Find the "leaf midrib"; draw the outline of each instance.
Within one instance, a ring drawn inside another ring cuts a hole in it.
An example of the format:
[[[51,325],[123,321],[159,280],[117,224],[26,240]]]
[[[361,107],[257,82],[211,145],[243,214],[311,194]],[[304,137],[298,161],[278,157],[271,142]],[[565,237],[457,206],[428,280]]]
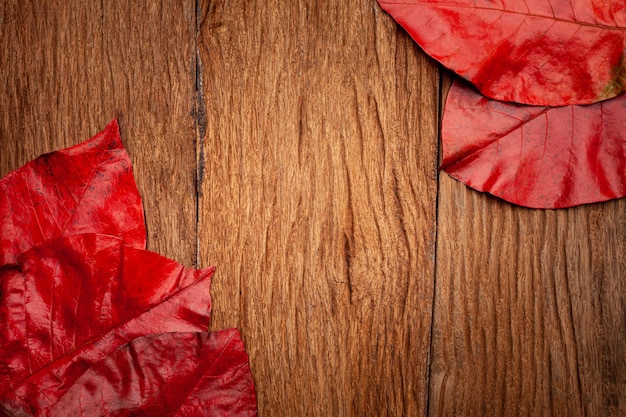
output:
[[[543,115],[552,109],[551,107],[545,107],[544,109],[531,117],[527,119],[520,120],[520,123],[515,124],[508,130],[498,135],[492,140],[486,141],[485,146],[476,149],[466,153],[460,155],[460,158],[455,158],[451,164],[447,164],[445,167],[441,166],[444,170],[448,168],[453,167],[470,157],[474,155],[482,152],[488,147],[495,143],[500,141],[509,136],[511,133],[520,129],[537,118]],[[459,153],[455,154],[459,156]]]
[[[97,173],[101,168],[104,163],[104,157],[106,153],[111,150],[104,146],[99,156],[98,162],[97,162],[89,180],[84,187],[71,214],[68,219],[63,226],[60,232],[60,236],[63,236],[73,220],[79,208],[83,202],[91,184],[92,184]]]
[[[612,26],[601,24],[595,24],[560,18],[553,15],[551,16],[543,15],[527,12],[527,13],[502,9],[480,6],[476,6],[452,4],[443,4],[439,3],[435,4],[426,1],[404,2],[383,1],[379,1],[380,4],[395,5],[427,5],[434,8],[467,9],[477,10],[494,11],[510,14],[546,19],[554,21],[579,25],[607,30],[626,32],[626,27]]]

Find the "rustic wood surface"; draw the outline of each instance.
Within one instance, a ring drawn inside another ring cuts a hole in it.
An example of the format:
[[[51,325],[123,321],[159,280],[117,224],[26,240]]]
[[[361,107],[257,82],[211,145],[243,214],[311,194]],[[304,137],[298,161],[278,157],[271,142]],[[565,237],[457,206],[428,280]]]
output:
[[[430,415],[435,416],[622,416],[626,410],[624,284],[626,273],[626,203],[621,201],[557,211],[543,211],[520,208],[474,192],[443,174],[440,179],[437,267],[430,381]]]
[[[212,291],[214,307],[212,329],[239,326],[249,352],[261,416],[616,416],[626,415],[626,310],[624,280],[626,273],[626,199],[557,211],[526,210],[473,191],[437,171],[437,125],[449,78],[372,0],[280,2],[276,0],[188,1],[177,2],[71,1],[26,2],[13,0],[0,4],[0,176],[42,153],[77,143],[100,131],[114,116],[120,119],[122,138],[129,151],[146,212],[150,248],[190,266],[218,264]]]
[[[249,1],[213,1],[204,11],[199,45],[206,107],[206,134],[203,140],[204,172],[201,190],[199,235],[201,263],[220,265],[213,286],[213,328],[236,326],[243,329],[256,379],[260,415],[318,416],[419,415],[426,409],[428,357],[432,310],[436,201],[436,147],[438,88],[438,68],[414,47],[408,37],[370,0],[358,1],[347,7],[343,0],[319,2]]]

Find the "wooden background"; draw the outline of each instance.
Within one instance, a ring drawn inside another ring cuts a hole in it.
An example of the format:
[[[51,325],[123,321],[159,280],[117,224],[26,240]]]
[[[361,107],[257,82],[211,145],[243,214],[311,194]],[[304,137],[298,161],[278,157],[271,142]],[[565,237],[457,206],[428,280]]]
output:
[[[420,50],[373,0],[243,0],[134,2],[122,1],[4,1],[0,6],[0,176],[41,154],[86,140],[118,116],[147,213],[149,248],[190,266],[219,265],[212,289],[214,307],[212,328],[240,327],[250,356],[262,416],[626,416],[626,199],[559,211],[526,210],[473,191],[438,171],[438,122],[450,76]]]

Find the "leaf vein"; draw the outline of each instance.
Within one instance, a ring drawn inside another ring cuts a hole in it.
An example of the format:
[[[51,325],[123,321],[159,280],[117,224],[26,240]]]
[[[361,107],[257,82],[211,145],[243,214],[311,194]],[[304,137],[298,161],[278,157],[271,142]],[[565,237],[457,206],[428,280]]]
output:
[[[622,31],[626,31],[626,27],[616,26],[611,26],[597,23],[591,23],[578,21],[574,15],[574,20],[553,16],[544,15],[530,12],[525,13],[517,11],[512,11],[500,8],[491,7],[451,4],[444,4],[440,3],[435,5],[427,1],[403,2],[379,1],[380,4],[393,5],[402,5],[413,6],[419,4],[424,4],[436,8],[463,9],[472,9],[490,11],[501,11],[509,14],[526,15],[526,16],[552,20],[584,26],[587,26],[612,30]]]

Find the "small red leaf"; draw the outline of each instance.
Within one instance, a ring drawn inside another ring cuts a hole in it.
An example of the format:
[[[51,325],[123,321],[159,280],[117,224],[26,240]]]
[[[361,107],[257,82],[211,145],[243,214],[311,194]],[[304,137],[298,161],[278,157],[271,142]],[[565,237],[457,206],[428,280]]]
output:
[[[113,120],[104,130],[85,142],[67,149],[43,155],[9,174],[0,180],[0,266],[15,263],[18,254],[37,244],[49,239],[81,233],[95,232],[121,236],[126,244],[138,248],[145,248],[146,234],[142,203],[134,180],[130,159],[121,142],[117,121]]]
[[[0,354],[0,408],[21,416],[17,411],[34,415],[44,415],[89,368],[121,346],[138,337],[165,332],[195,332],[207,330],[210,316],[210,298],[209,289],[213,268],[198,271],[190,269],[154,253],[125,246],[118,237],[92,234],[81,234],[47,241],[30,249],[18,257],[18,265],[0,268],[0,327],[2,344]]]
[[[450,89],[444,111],[442,126],[443,162],[441,167],[453,177],[480,191],[485,191],[519,205],[536,208],[560,208],[607,200],[626,196],[626,93],[613,99],[587,106],[539,107],[505,103],[487,99],[468,87],[455,82]]]
[[[599,1],[505,0],[496,2],[484,0],[378,0],[380,4],[413,38],[428,54],[472,83],[485,95],[494,99],[537,105],[558,106],[572,104],[588,104],[616,96],[626,88],[625,36],[626,30],[626,3],[622,1]]]
[[[129,416],[133,415],[150,416],[220,416],[243,417],[256,416],[256,397],[247,355],[238,330],[232,329],[213,333],[167,333],[138,338],[120,348],[83,374],[50,411],[49,416],[81,415],[86,416]]]

